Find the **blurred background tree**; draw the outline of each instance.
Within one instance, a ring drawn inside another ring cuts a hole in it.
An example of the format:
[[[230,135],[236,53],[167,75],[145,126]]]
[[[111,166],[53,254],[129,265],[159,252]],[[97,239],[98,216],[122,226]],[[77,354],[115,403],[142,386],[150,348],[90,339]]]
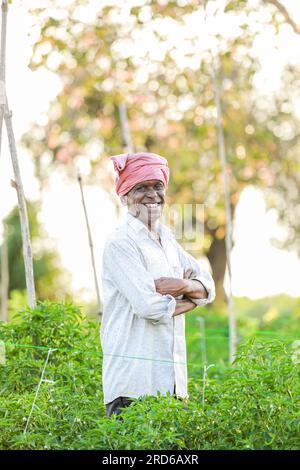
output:
[[[68,6],[52,0],[51,6],[35,10],[39,32],[34,47],[31,66],[34,69],[44,66],[57,73],[61,79],[61,91],[51,104],[46,125],[34,125],[24,137],[24,143],[30,149],[35,161],[36,173],[42,188],[53,171],[60,166],[72,179],[75,175],[76,163],[83,157],[90,165],[89,183],[100,185],[113,195],[113,172],[106,156],[122,152],[123,142],[118,107],[120,103],[126,103],[131,135],[136,151],[146,150],[164,155],[170,161],[171,181],[168,189],[169,204],[205,204],[205,242],[199,243],[195,254],[208,256],[219,292],[222,289],[226,263],[224,236],[225,236],[225,206],[217,147],[216,113],[211,75],[212,60],[214,59],[222,101],[223,123],[228,161],[227,169],[230,175],[231,206],[233,214],[241,193],[247,184],[255,184],[267,191],[269,204],[277,208],[283,221],[290,226],[288,244],[297,242],[298,218],[294,216],[295,198],[298,199],[299,170],[299,119],[292,104],[299,93],[299,72],[296,66],[290,66],[281,77],[281,89],[268,99],[255,88],[255,75],[261,69],[253,48],[256,33],[264,28],[272,28],[279,32],[287,20],[274,1],[228,1],[224,19],[235,20],[236,27],[228,35],[215,29],[220,24],[220,13],[214,11],[218,2],[207,2],[206,26],[203,22],[205,16],[204,5],[194,0],[118,2],[116,5],[101,3],[95,12],[94,21],[88,23],[81,20],[83,10],[89,0],[69,2]],[[177,39],[170,39],[170,31],[175,30]],[[214,22],[214,15],[219,18],[219,23]]]
[[[31,235],[33,255],[34,258],[33,263],[37,298],[40,300],[50,299],[55,300],[71,299],[71,291],[70,286],[71,276],[61,264],[60,258],[50,240],[42,225],[38,219],[38,204],[34,203],[27,203],[29,223]],[[22,251],[22,242],[19,216],[17,207],[16,206],[4,220],[8,258],[8,265],[9,269],[8,276],[8,298],[11,311],[18,307],[22,307],[27,304],[26,297],[26,291],[25,272]],[[3,259],[0,256],[0,268]]]

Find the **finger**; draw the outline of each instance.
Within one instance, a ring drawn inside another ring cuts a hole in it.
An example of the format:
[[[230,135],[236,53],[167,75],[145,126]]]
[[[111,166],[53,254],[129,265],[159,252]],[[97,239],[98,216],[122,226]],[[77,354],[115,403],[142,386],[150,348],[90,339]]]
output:
[[[185,271],[184,274],[184,278],[189,278],[193,271],[192,269],[189,269]]]
[[[195,271],[192,269],[191,268],[189,275],[189,279],[190,279],[196,276],[197,275],[196,271]]]

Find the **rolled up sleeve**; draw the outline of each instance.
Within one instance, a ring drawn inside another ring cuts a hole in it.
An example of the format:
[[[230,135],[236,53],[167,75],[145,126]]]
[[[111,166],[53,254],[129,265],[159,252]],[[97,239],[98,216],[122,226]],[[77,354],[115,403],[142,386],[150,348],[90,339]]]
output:
[[[203,299],[197,299],[189,297],[195,304],[199,306],[208,304],[212,302],[215,298],[215,284],[211,275],[209,271],[201,269],[199,264],[195,258],[194,258],[188,253],[176,242],[177,247],[179,255],[181,265],[184,270],[192,269],[197,274],[190,279],[200,281],[205,288],[208,294],[207,298]]]
[[[176,307],[176,300],[170,295],[162,295],[156,292],[154,279],[144,266],[142,258],[137,248],[128,239],[119,239],[107,243],[104,248],[102,270],[102,277],[107,278],[114,284],[117,289],[129,302],[135,315],[141,318],[156,324],[166,323],[171,321]]]

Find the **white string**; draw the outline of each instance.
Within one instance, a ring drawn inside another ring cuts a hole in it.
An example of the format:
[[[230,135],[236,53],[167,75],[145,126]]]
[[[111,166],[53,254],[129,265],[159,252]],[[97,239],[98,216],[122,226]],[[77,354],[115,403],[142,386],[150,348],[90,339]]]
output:
[[[46,360],[44,366],[41,376],[36,392],[35,396],[30,413],[27,419],[25,428],[23,434],[26,434],[30,419],[33,412],[34,407],[38,408],[35,404],[38,394],[41,384],[43,381],[45,382],[49,382],[49,380],[44,380],[43,379],[44,375],[47,365],[50,355],[52,352],[58,350],[56,349],[49,349],[48,352]]]
[[[204,409],[205,397],[205,392],[206,384],[207,372],[209,369],[210,368],[215,366],[215,364],[210,364],[207,368],[205,364],[204,366],[203,375],[203,382],[202,399],[202,403]]]

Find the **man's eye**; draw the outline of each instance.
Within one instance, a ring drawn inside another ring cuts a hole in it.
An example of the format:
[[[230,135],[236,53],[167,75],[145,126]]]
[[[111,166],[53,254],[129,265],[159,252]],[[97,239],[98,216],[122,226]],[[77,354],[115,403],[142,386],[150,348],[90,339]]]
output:
[[[164,190],[164,185],[160,184],[159,185],[155,185],[154,189],[160,191]],[[137,187],[136,190],[137,191],[146,191],[147,188],[144,186],[139,186],[141,187]]]

